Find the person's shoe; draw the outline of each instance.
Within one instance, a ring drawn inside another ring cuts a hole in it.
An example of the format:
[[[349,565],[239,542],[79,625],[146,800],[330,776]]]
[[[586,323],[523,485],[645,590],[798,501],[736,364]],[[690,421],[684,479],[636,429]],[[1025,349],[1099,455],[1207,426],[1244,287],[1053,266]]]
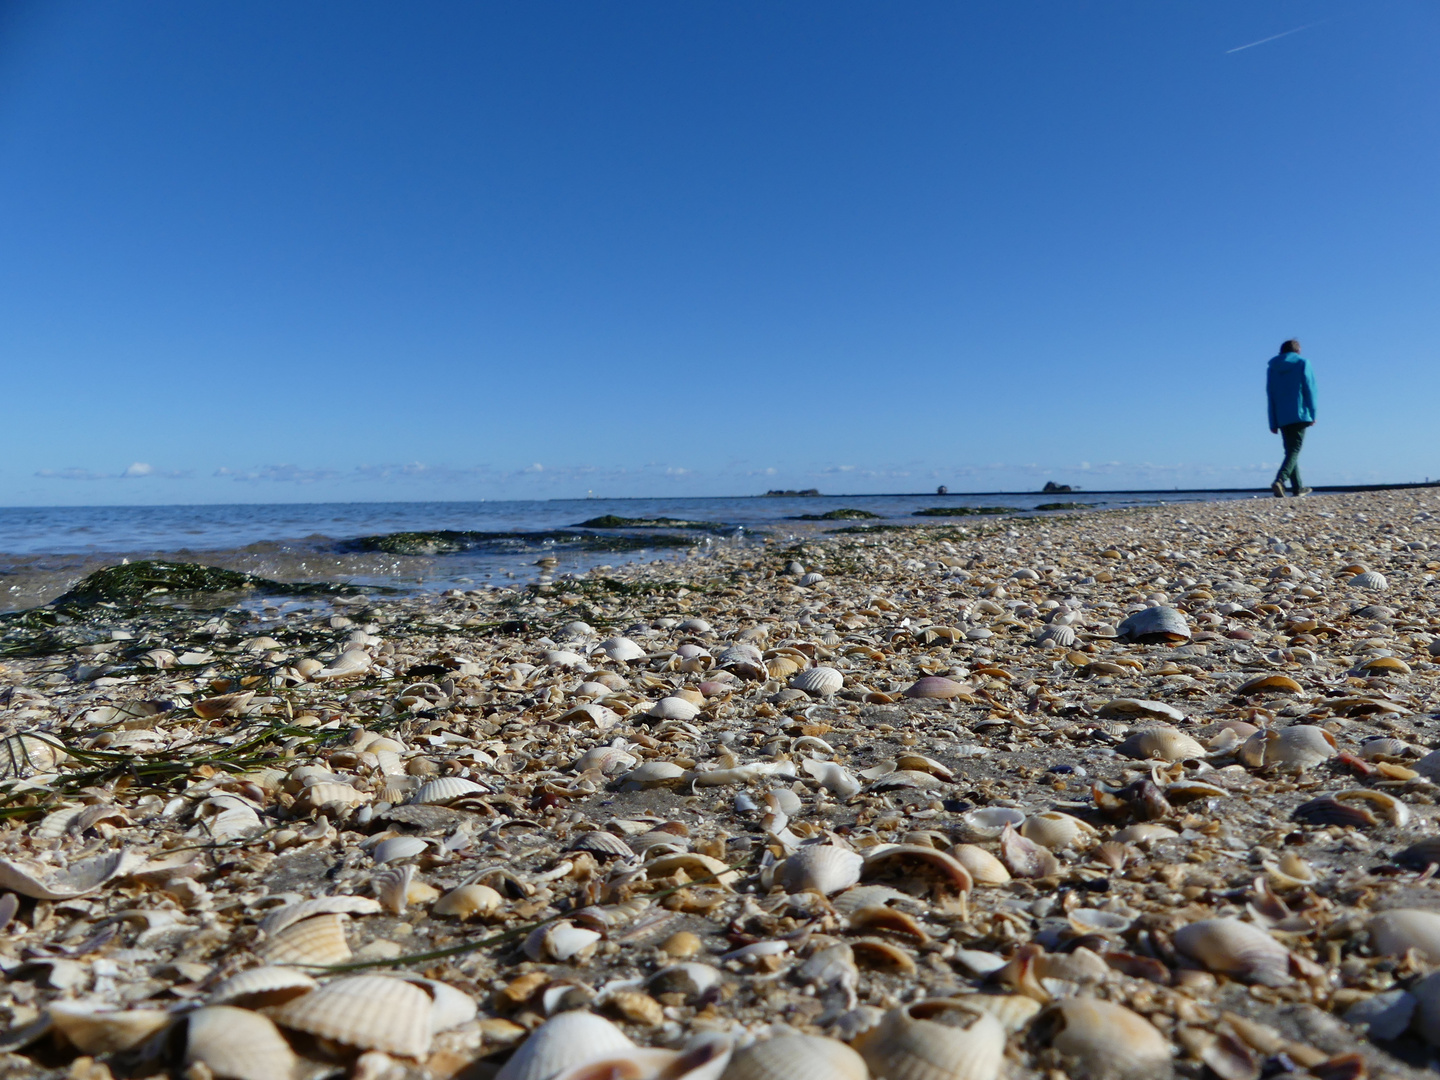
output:
[[[1270,489],[1276,498],[1284,498],[1285,496],[1283,484],[1278,479],[1271,484]]]
[[[1313,489],[1308,487],[1304,487],[1295,493],[1295,497],[1305,497],[1312,493]]]

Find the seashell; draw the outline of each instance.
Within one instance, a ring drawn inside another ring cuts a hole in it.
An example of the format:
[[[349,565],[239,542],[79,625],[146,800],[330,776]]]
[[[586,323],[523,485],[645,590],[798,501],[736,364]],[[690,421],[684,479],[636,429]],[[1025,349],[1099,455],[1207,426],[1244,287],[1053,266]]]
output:
[[[106,1054],[134,1049],[170,1023],[171,1015],[160,1009],[140,1009],[116,1010],[111,1004],[100,1001],[54,1001],[48,1006],[47,1013],[52,1025],[77,1049],[88,1054]]]
[[[1166,826],[1153,822],[1141,822],[1129,826],[1116,832],[1112,839],[1120,844],[1133,843],[1146,844],[1162,840],[1178,838],[1179,832]]]
[[[1365,760],[1370,761],[1401,760],[1411,755],[1412,751],[1411,745],[1397,738],[1377,736],[1365,739],[1361,744],[1358,751],[1359,756]]]
[[[1191,639],[1191,632],[1182,613],[1171,607],[1158,606],[1145,608],[1132,614],[1116,627],[1117,636],[1139,643],[1159,643],[1185,641]]]
[[[258,1013],[227,1005],[211,1005],[190,1013],[186,1020],[185,1065],[203,1065],[216,1080],[286,1080],[294,1074],[298,1059],[287,1042],[269,1018]]]
[[[473,781],[457,776],[448,776],[432,780],[421,786],[409,800],[411,805],[444,805],[463,798],[488,793],[488,789]]]
[[[1007,825],[1012,826],[1022,825],[1026,817],[1024,811],[1007,807],[988,807],[965,812],[961,818],[962,833],[967,841],[990,841],[998,839]]]
[[[478,884],[468,884],[454,889],[442,896],[431,909],[432,914],[466,920],[490,915],[499,910],[503,903],[501,894],[489,886]]]
[[[597,651],[603,652],[611,661],[626,663],[644,660],[647,656],[645,650],[628,637],[618,636],[601,641],[597,647]]]
[[[392,862],[421,855],[430,848],[429,842],[418,837],[408,836],[394,836],[382,841],[371,850],[372,858],[377,865],[383,865]]]
[[[997,1080],[1003,1063],[1006,1038],[1005,1028],[993,1015],[967,1005],[967,997],[930,999],[888,1011],[879,1024],[856,1040],[858,1050],[875,1075],[890,1080]]]
[[[73,862],[63,869],[9,859],[0,859],[0,889],[8,890],[29,898],[48,900],[66,900],[86,896],[98,891],[110,881],[128,874],[145,861],[142,855],[122,849]]]
[[[1352,587],[1373,591],[1385,591],[1389,588],[1387,580],[1380,572],[1367,570],[1352,577],[1345,583]]]
[[[602,732],[607,731],[617,725],[621,718],[616,712],[601,704],[590,702],[570,709],[558,718],[559,723],[591,723]]]
[[[327,966],[346,962],[353,957],[344,932],[345,915],[337,913],[318,915],[287,926],[269,937],[255,952],[270,965]]]
[[[619,857],[628,859],[635,855],[635,851],[620,838],[602,828],[580,833],[567,847],[566,851],[587,851],[605,858]]]
[[[208,997],[208,1003],[215,1006],[235,1004],[248,1008],[256,1008],[280,1003],[309,992],[319,985],[316,980],[294,969],[274,966],[266,966],[242,971],[220,983]]]
[[[670,762],[657,760],[647,762],[632,770],[623,774],[618,778],[621,790],[644,790],[653,788],[678,786],[686,776],[685,770]]]
[[[478,1013],[477,1002],[467,994],[441,981],[407,973],[397,973],[393,976],[418,986],[431,997],[429,1021],[431,1035],[457,1028],[475,1019]]]
[[[1004,1027],[1007,1033],[1014,1034],[1024,1030],[1043,1007],[1041,1003],[1033,998],[1021,994],[1001,993],[958,994],[955,999],[961,1002],[970,1009],[991,1015]],[[1003,960],[999,966],[1004,966]]]
[[[1234,693],[1238,696],[1246,696],[1259,693],[1303,694],[1303,687],[1293,679],[1283,675],[1266,675],[1249,680],[1237,687]]]
[[[798,584],[803,587],[811,587],[819,584],[825,580],[824,576],[818,572],[812,571],[801,576],[798,581]]]
[[[812,697],[828,697],[839,691],[843,686],[844,678],[840,671],[830,667],[820,666],[801,671],[793,676],[789,681],[790,687],[801,691]]]
[[[1177,724],[1185,720],[1185,714],[1178,709],[1164,702],[1146,699],[1128,698],[1117,698],[1106,703],[1100,710],[1101,716],[1127,716],[1140,715],[1160,718]]]
[[[1035,644],[1042,646],[1051,645],[1058,648],[1069,648],[1077,641],[1077,635],[1075,629],[1068,624],[1050,623],[1035,637]]]
[[[1412,674],[1412,670],[1409,665],[1399,658],[1391,656],[1381,656],[1365,661],[1358,665],[1358,671],[1373,675],[1383,675],[1387,674],[1406,675]]]
[[[1346,1023],[1364,1028],[1365,1032],[1371,1039],[1387,1041],[1400,1037],[1410,1026],[1415,1013],[1417,1003],[1414,994],[1404,990],[1393,990],[1373,995],[1351,1006],[1342,1016]],[[1423,1037],[1424,1031],[1416,1031]]]
[[[919,877],[946,892],[965,893],[973,887],[973,880],[965,867],[950,855],[931,846],[907,845],[882,845],[869,849],[864,857],[861,874],[862,880],[871,880],[879,876],[897,873],[906,878]]]
[[[432,1036],[431,1021],[432,997],[425,989],[404,979],[383,975],[360,975],[333,979],[308,994],[290,1001],[272,1010],[270,1015],[279,1025],[362,1049],[378,1050],[418,1060],[428,1052]]]
[[[1168,1075],[1171,1070],[1171,1043],[1152,1023],[1124,1006],[1086,996],[1067,998],[1050,1007],[1037,1023],[1036,1037],[1048,1043],[1068,1061],[1067,1075],[1094,1080],[1125,1080]]]
[[[245,707],[254,696],[254,692],[249,690],[195,701],[190,707],[202,719],[211,720],[229,716],[238,716],[242,714]]]
[[[645,868],[648,876],[665,876],[683,869],[697,883],[705,883],[711,880],[724,887],[729,887],[739,880],[739,874],[720,859],[694,852],[683,852],[663,855],[647,862]]]
[[[1262,765],[1302,770],[1319,764],[1335,756],[1338,751],[1334,738],[1328,731],[1309,725],[1293,725],[1278,731],[1270,730],[1258,732],[1250,737],[1242,747],[1241,754],[1253,759],[1259,749]]]
[[[1001,859],[1014,876],[1025,878],[1039,878],[1052,876],[1059,871],[1059,862],[1050,850],[1021,836],[1012,826],[1007,825],[1000,835]]]
[[[324,669],[326,665],[320,661],[309,657],[299,659],[290,667],[301,680],[313,679],[316,674]]]
[[[373,663],[371,658],[362,648],[356,647],[342,652],[339,657],[328,665],[314,672],[310,677],[313,681],[319,681],[343,678],[363,674],[369,671]]]
[[[752,680],[761,680],[768,677],[768,669],[759,649],[746,643],[736,643],[719,652],[715,657],[715,667],[726,670],[742,678]]]
[[[596,1014],[581,1009],[559,1013],[535,1030],[496,1074],[495,1080],[550,1080],[570,1068],[634,1049],[636,1045],[614,1025]]]
[[[158,670],[166,670],[175,666],[178,660],[177,655],[171,650],[163,648],[158,648],[146,652],[139,658],[143,663]]]
[[[527,936],[522,947],[526,956],[535,961],[584,961],[594,954],[602,935],[597,931],[578,926],[567,920],[558,920],[538,927]]]
[[[1206,751],[1196,740],[1175,728],[1168,725],[1158,725],[1133,731],[1116,749],[1120,753],[1139,759],[1156,759],[1170,762],[1203,758]]]
[[[19,734],[0,739],[0,780],[24,778],[51,771],[63,757],[63,752],[46,740],[30,734]]]
[[[637,1048],[603,1056],[572,1067],[556,1074],[553,1080],[719,1080],[729,1061],[732,1045],[727,1037],[716,1034],[700,1039],[697,1044],[683,1051]]]
[[[848,799],[859,793],[862,787],[860,780],[842,766],[834,762],[817,761],[812,759],[801,759],[800,769],[816,781],[822,788],[841,799]]]
[[[302,920],[324,914],[373,914],[381,911],[381,905],[375,900],[367,897],[344,895],[318,897],[285,906],[270,913],[260,922],[260,929],[268,935],[278,934],[286,928]]]
[[[650,977],[646,984],[649,989],[657,993],[679,993],[691,1001],[701,998],[722,982],[724,976],[719,969],[708,964],[693,962],[685,962],[663,968]]]
[[[864,861],[862,856],[848,849],[832,844],[813,844],[801,847],[786,859],[781,870],[780,879],[786,892],[792,894],[808,891],[814,891],[828,896],[848,888],[859,882]]]
[[[348,784],[331,782],[319,782],[305,787],[296,799],[296,805],[315,812],[328,805],[335,804],[345,807],[355,807],[374,800],[370,792],[363,792]]]
[[[412,863],[401,867],[388,867],[379,871],[371,877],[371,886],[382,906],[388,911],[394,914],[403,914],[408,907],[410,887],[416,870]]]
[[[668,720],[690,721],[697,717],[701,711],[700,707],[691,701],[679,696],[669,696],[661,699],[647,710],[646,715],[655,719]]]
[[[1289,983],[1290,954],[1280,943],[1256,926],[1231,918],[1217,918],[1195,922],[1181,928],[1174,934],[1174,944],[1179,951],[1212,972],[1230,975],[1242,980],[1268,986],[1281,986]]]
[[[1372,918],[1369,925],[1371,947],[1380,955],[1402,957],[1412,949],[1427,963],[1440,963],[1440,913],[1422,909],[1398,908],[1381,912]]]
[[[589,670],[590,666],[581,654],[568,650],[548,650],[543,653],[543,661],[546,667],[564,670],[568,669]]]
[[[683,620],[676,625],[675,630],[679,633],[698,634],[706,634],[711,632],[712,626],[707,620],[697,617],[691,617]]]
[[[1020,832],[1023,837],[1052,850],[1059,850],[1069,846],[1084,836],[1094,836],[1094,829],[1086,823],[1068,814],[1051,811],[1030,816],[1023,822]]]
[[[983,848],[972,844],[960,844],[949,848],[949,854],[967,870],[976,884],[983,885],[1000,885],[1011,881],[1011,875],[1004,865],[995,855]]]
[[[943,700],[970,694],[973,688],[967,684],[959,682],[940,676],[927,676],[918,680],[902,692],[903,696],[912,699],[932,699]]]
[[[721,1080],[868,1080],[869,1072],[865,1060],[846,1044],[837,1040],[808,1035],[784,1035],[755,1043],[735,1053]],[[502,1075],[496,1080],[512,1080]]]

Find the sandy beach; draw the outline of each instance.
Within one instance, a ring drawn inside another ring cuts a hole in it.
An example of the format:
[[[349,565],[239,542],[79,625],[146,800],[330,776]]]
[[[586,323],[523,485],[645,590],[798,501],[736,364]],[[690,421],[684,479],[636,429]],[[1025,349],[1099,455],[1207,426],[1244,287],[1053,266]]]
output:
[[[1422,1076],[1440,1042],[1439,754],[1440,498],[1423,490],[1153,508],[876,528],[717,550],[682,563],[638,563],[521,585],[391,598],[335,589],[267,609],[230,579],[194,594],[133,574],[99,579],[7,630],[0,682],[0,1075],[33,1077],[448,1077],[925,1078],[1131,1077]]]

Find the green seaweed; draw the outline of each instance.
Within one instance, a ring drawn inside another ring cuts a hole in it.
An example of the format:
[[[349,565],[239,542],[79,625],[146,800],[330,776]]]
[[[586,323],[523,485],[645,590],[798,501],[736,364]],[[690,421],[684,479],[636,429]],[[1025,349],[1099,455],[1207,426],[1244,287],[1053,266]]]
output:
[[[1055,511],[1089,509],[1093,504],[1070,502],[1063,502],[1061,503],[1048,503],[1038,505],[1034,508],[1038,511]]]
[[[939,517],[958,516],[991,515],[1019,512],[1017,507],[998,506],[990,507],[982,506],[980,507],[933,507],[915,511],[911,516],[935,516]]]
[[[883,516],[862,510],[853,508],[839,508],[820,514],[803,514],[789,517],[785,520],[821,521],[842,520],[856,520],[879,519]]]

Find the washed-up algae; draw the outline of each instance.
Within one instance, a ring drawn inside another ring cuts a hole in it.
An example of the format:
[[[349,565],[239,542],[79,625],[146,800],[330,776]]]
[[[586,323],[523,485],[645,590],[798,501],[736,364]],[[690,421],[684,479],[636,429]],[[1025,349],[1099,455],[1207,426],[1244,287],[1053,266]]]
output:
[[[839,508],[820,514],[802,514],[789,517],[785,520],[818,521],[847,520],[858,520],[881,519],[881,515],[854,508]]]
[[[958,516],[991,515],[1020,512],[1018,507],[997,506],[989,507],[981,507],[932,507],[915,511],[912,516],[935,516],[939,517]]]
[[[721,532],[733,528],[725,523],[687,520],[667,517],[645,518],[631,518],[608,514],[579,523],[575,528],[608,529],[660,529],[667,528]]]
[[[1038,504],[1035,508],[1038,511],[1055,511],[1074,510],[1093,509],[1096,504],[1092,504],[1072,502],[1059,502],[1055,503]]]

